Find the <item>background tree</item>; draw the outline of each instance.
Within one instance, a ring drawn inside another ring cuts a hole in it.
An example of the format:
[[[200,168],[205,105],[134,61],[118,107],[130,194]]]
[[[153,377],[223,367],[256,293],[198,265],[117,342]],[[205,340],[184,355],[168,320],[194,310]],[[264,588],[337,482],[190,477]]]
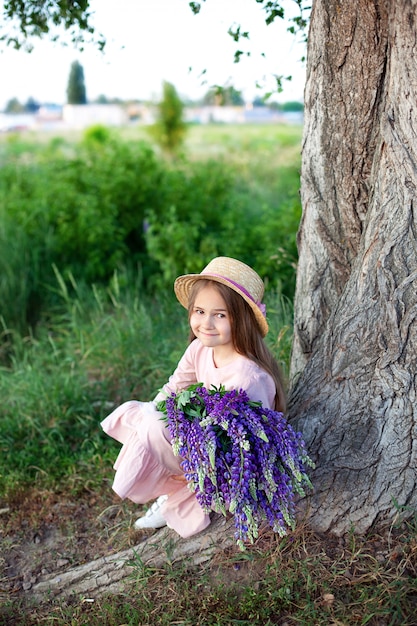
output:
[[[78,61],[74,61],[71,65],[67,89],[67,98],[68,104],[86,104],[87,102],[86,92],[83,67],[81,65]]]
[[[295,303],[295,330],[292,367],[293,384],[290,413],[302,430],[318,464],[313,479],[315,487],[310,520],[316,528],[342,533],[352,527],[365,532],[375,521],[396,516],[398,506],[415,508],[417,501],[417,405],[416,400],[417,356],[417,216],[417,145],[415,139],[415,115],[417,99],[417,77],[415,55],[417,0],[348,0],[314,0],[308,41],[305,122],[301,186],[303,214],[299,236],[299,262]]]
[[[29,97],[26,102],[24,106],[25,111],[29,112],[30,113],[35,113],[39,110],[40,106],[40,103],[36,101],[33,97]]]
[[[101,94],[96,98],[95,102],[98,104],[109,104],[109,100],[107,96],[103,94]]]
[[[171,154],[177,153],[183,143],[186,132],[186,125],[183,118],[184,112],[184,106],[174,86],[170,83],[165,81],[163,84],[163,90],[162,97],[157,108],[157,122],[149,129],[155,139],[165,151]]]
[[[10,99],[9,99],[5,107],[5,113],[10,113],[14,114],[19,113],[23,113],[24,111],[24,107],[20,101],[15,97]]]
[[[304,108],[304,104],[302,102],[296,101],[289,101],[282,103],[278,103],[278,109],[285,112],[303,112]]]
[[[240,106],[244,105],[244,100],[241,91],[236,90],[233,86],[230,85],[226,87],[217,85],[210,88],[203,98],[203,103],[207,105],[226,106]]]

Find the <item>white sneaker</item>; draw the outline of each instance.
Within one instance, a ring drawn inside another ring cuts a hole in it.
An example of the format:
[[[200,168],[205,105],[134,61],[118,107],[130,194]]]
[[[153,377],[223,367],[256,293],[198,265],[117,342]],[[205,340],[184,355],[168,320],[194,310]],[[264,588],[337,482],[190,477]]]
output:
[[[163,503],[167,500],[168,496],[166,495],[162,495],[157,499],[147,511],[145,515],[137,519],[134,525],[135,529],[161,528],[167,525],[166,521],[162,515],[160,510]]]

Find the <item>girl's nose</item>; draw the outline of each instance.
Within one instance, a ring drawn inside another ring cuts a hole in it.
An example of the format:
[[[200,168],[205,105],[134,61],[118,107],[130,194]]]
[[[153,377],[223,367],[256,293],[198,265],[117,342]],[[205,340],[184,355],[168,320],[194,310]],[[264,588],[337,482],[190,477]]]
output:
[[[208,315],[204,318],[204,322],[203,326],[208,329],[209,329],[214,327],[213,317]]]

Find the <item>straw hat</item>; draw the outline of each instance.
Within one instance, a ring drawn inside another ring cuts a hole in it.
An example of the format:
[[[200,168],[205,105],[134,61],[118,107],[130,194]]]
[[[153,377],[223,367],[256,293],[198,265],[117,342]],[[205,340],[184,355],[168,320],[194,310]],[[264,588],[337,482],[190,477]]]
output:
[[[235,291],[246,301],[253,311],[263,337],[268,333],[268,326],[265,315],[265,305],[261,303],[264,293],[264,285],[262,280],[254,270],[244,263],[235,259],[227,257],[217,257],[211,261],[202,271],[200,274],[190,274],[181,276],[177,278],[174,284],[174,291],[180,303],[186,308],[188,308],[190,291],[195,282],[202,279],[207,279],[224,284]]]

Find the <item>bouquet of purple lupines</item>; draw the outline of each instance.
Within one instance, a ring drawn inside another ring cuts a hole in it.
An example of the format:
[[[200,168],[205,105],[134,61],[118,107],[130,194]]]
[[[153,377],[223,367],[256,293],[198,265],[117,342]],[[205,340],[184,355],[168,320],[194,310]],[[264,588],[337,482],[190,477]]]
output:
[[[295,494],[303,496],[306,488],[312,488],[306,470],[307,466],[313,467],[301,435],[288,424],[282,413],[262,407],[261,403],[251,401],[244,390],[227,390],[223,387],[207,389],[200,383],[170,395],[156,407],[166,415],[174,454],[182,458],[181,466],[190,487],[204,511],[208,513],[212,510],[225,515],[229,512],[235,516],[235,537],[240,548],[244,548],[244,541],[253,542],[257,538],[260,525],[266,521],[281,537],[295,526]]]

